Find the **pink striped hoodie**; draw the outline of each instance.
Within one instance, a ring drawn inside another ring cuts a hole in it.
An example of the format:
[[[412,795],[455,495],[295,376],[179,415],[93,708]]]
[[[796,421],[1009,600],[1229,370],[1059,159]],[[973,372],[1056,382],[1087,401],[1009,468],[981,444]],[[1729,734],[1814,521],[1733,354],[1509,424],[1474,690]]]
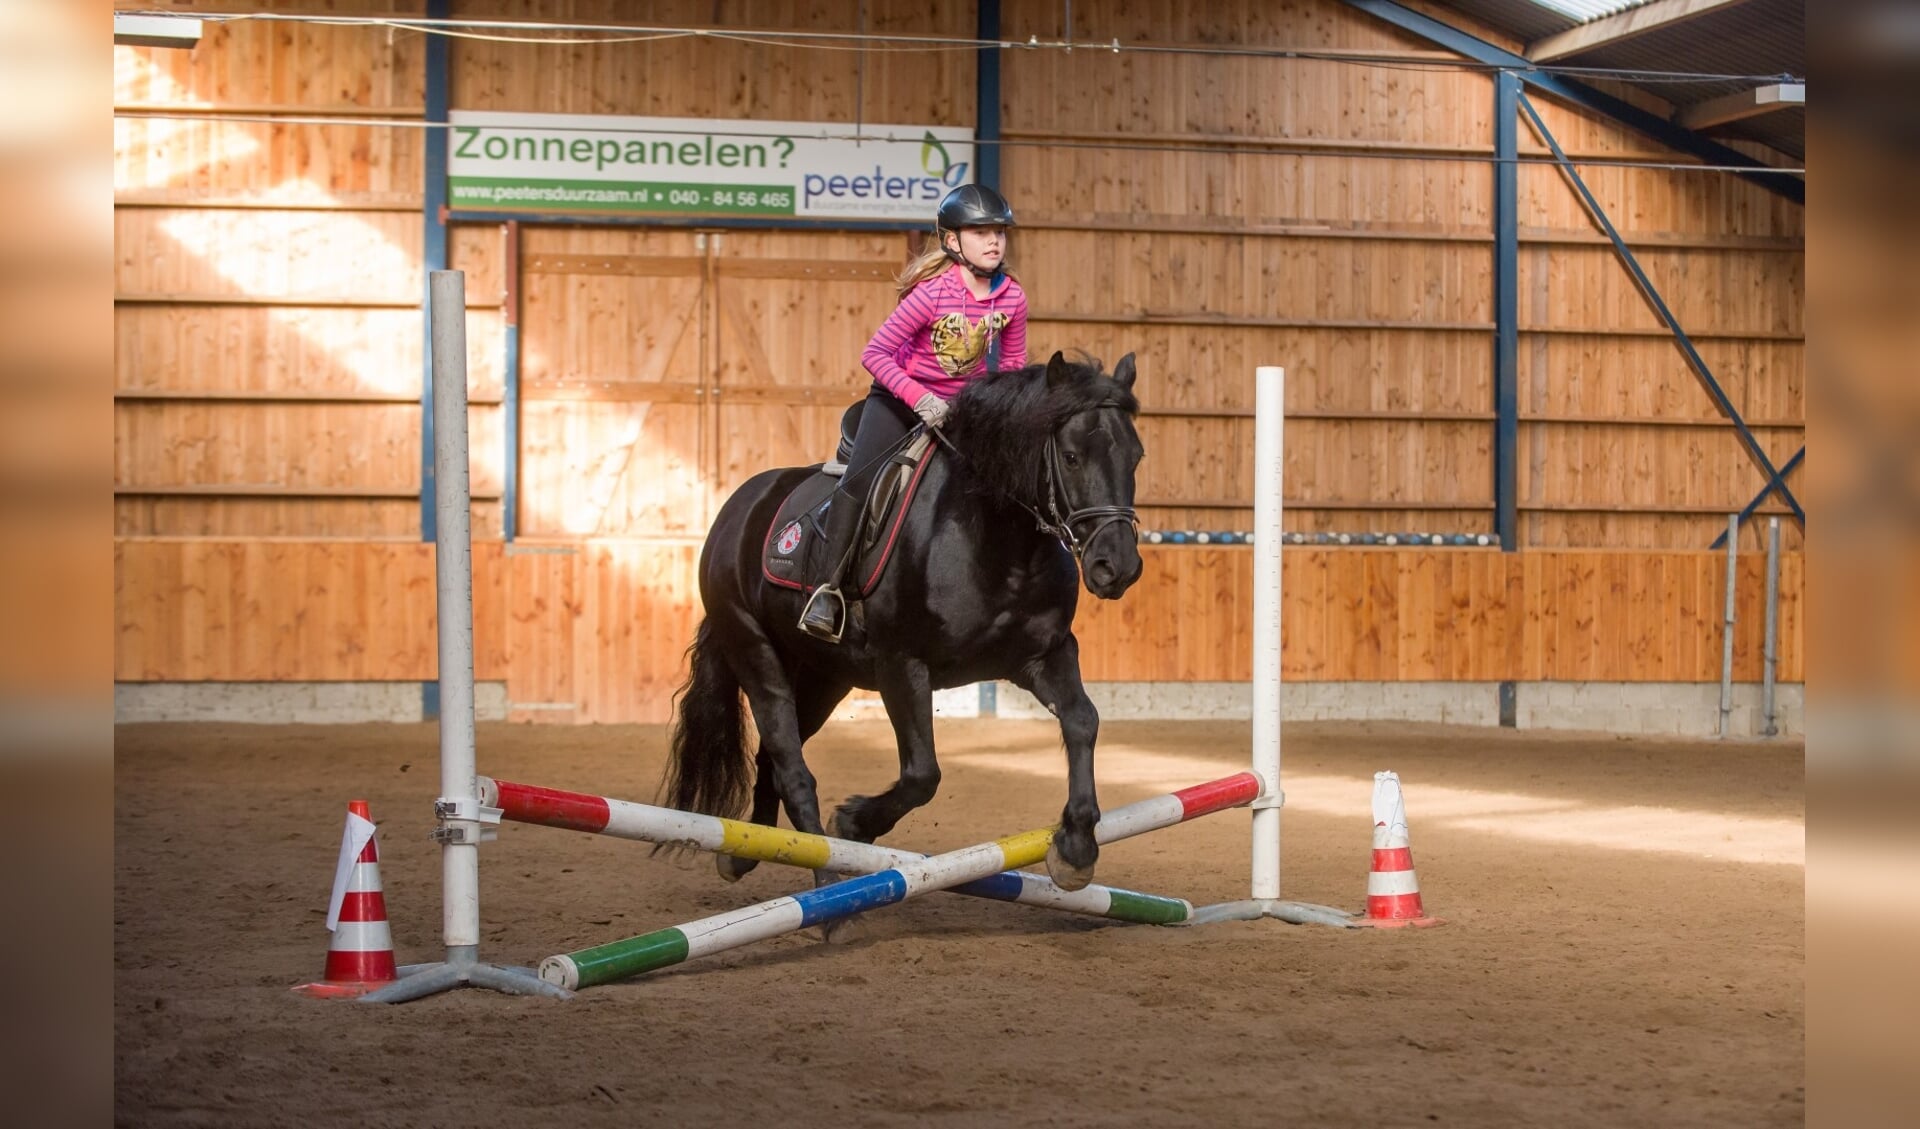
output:
[[[952,398],[967,381],[985,373],[987,356],[997,340],[999,371],[1026,367],[1027,302],[1023,289],[1011,277],[1000,275],[986,300],[975,300],[965,281],[965,268],[956,263],[949,271],[924,281],[910,291],[878,330],[862,353],[862,364],[879,383],[910,406],[930,392],[944,400]]]

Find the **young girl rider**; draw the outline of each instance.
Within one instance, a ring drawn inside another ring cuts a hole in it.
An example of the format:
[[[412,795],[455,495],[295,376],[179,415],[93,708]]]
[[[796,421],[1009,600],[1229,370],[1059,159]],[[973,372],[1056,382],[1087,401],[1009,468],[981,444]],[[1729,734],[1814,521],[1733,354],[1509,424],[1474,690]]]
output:
[[[1023,290],[1005,267],[1008,231],[1015,223],[1011,208],[996,191],[970,183],[950,191],[937,209],[935,243],[908,265],[899,277],[900,303],[875,334],[862,354],[862,363],[875,380],[861,413],[851,457],[826,513],[826,560],[845,566],[870,484],[890,453],[918,421],[937,428],[945,418],[949,401],[970,380],[989,372],[1026,367],[1027,301]],[[844,627],[845,603],[837,573],[813,591],[797,624],[806,634],[837,643]]]

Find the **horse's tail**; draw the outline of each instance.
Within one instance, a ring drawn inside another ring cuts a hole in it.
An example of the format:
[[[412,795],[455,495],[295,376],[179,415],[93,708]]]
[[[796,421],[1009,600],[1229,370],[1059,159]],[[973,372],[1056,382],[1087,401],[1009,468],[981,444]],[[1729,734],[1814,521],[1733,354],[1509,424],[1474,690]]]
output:
[[[690,662],[689,676],[676,693],[675,718],[671,732],[670,754],[662,789],[663,803],[675,809],[736,819],[744,812],[752,789],[751,762],[743,719],[740,684],[718,649],[711,619],[703,619],[687,652]]]

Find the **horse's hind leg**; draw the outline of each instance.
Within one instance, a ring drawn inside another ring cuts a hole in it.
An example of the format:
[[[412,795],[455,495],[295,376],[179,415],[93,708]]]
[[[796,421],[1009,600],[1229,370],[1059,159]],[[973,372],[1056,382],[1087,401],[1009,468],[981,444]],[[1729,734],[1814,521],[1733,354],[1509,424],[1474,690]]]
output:
[[[1069,634],[1064,644],[1018,673],[1012,681],[1029,691],[1058,718],[1068,758],[1069,792],[1060,827],[1055,834],[1047,856],[1048,872],[1058,886],[1068,890],[1080,890],[1091,882],[1099,849],[1093,833],[1101,815],[1094,781],[1094,749],[1099,727],[1099,714],[1085,692],[1079,669],[1077,641]]]
[[[750,822],[773,827],[777,819],[779,800],[771,756],[762,743],[755,760],[755,775]],[[757,860],[716,853],[714,857],[718,874],[727,882],[736,882],[754,869],[759,864]]]
[[[878,688],[895,731],[900,761],[900,776],[890,788],[878,795],[850,797],[835,810],[834,833],[839,837],[869,843],[890,832],[907,813],[931,801],[942,778],[935,755],[932,727],[931,683],[926,664],[914,659],[880,663],[883,675]]]
[[[811,738],[831,716],[833,710],[849,691],[846,686],[796,685],[795,706],[799,736],[802,743]],[[756,776],[750,821],[770,827],[777,824],[780,801],[772,755],[763,742],[756,757]],[[721,876],[730,882],[739,880],[758,866],[758,860],[716,854],[716,865]]]

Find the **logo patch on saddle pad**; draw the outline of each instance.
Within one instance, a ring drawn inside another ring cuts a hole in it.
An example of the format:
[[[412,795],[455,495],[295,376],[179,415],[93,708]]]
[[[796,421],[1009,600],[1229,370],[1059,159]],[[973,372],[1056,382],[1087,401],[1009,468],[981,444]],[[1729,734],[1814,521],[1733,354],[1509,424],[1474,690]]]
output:
[[[827,567],[823,529],[826,511],[834,501],[841,480],[823,473],[803,478],[783,502],[768,527],[762,558],[763,574],[773,584],[806,592],[820,583]],[[931,439],[923,432],[890,458],[889,465],[876,477],[870,501],[878,501],[878,511],[862,514],[855,561],[842,580],[849,598],[864,596],[874,590],[896,543],[904,520],[930,459]]]

